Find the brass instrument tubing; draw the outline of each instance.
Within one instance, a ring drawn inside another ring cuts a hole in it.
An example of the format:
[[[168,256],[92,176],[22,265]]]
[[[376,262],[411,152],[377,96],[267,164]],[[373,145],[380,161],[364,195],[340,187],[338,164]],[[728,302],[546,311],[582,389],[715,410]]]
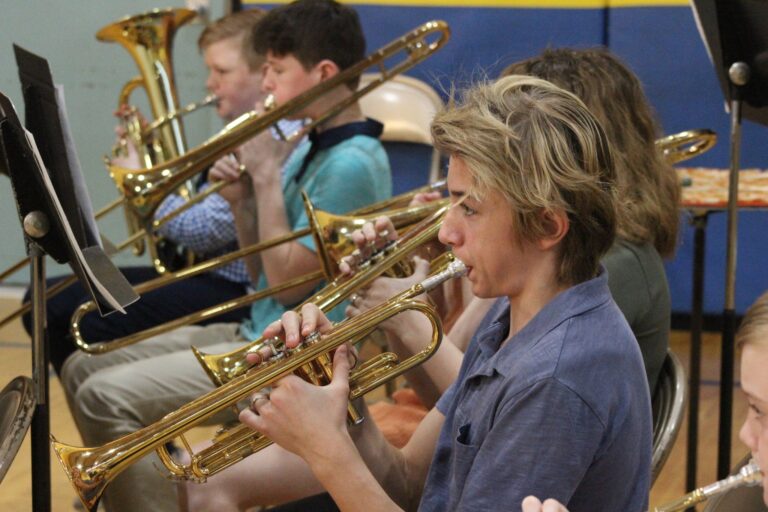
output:
[[[341,345],[361,339],[373,330],[383,321],[407,310],[414,310],[426,315],[432,325],[432,339],[424,349],[401,362],[387,375],[378,375],[362,380],[362,385],[350,380],[350,397],[360,396],[387,380],[395,377],[428,359],[437,350],[442,338],[442,329],[439,317],[433,308],[425,303],[413,299],[450,278],[462,275],[467,269],[457,260],[445,271],[430,277],[353,319],[342,322],[321,338],[317,336],[293,349],[285,350],[280,357],[273,358],[226,384],[171,412],[155,423],[99,447],[80,448],[63,444],[51,437],[53,449],[87,510],[94,510],[106,486],[123,470],[155,449],[174,476],[182,478],[195,478],[190,468],[183,467],[168,458],[164,448],[165,443],[177,437],[223,410],[323,355],[331,352]],[[225,434],[219,437],[219,443],[228,440]]]
[[[107,342],[100,342],[89,344],[83,343],[78,321],[72,321],[71,330],[76,343],[81,350],[93,354],[105,353],[169,331],[190,324],[196,324],[205,319],[223,314],[279,292],[313,281],[324,278],[322,271],[318,271],[306,274],[269,288],[248,294],[220,304],[213,308],[191,313],[185,316],[171,320],[163,324],[148,328],[142,331]],[[74,315],[80,314],[79,309]],[[81,313],[78,318],[82,317]]]
[[[681,498],[673,502],[668,503],[653,509],[652,512],[676,512],[684,510],[715,496],[736,488],[760,485],[763,477],[762,471],[754,460],[750,460],[750,462],[741,468],[737,474],[728,477],[724,479],[697,489],[685,495]]]

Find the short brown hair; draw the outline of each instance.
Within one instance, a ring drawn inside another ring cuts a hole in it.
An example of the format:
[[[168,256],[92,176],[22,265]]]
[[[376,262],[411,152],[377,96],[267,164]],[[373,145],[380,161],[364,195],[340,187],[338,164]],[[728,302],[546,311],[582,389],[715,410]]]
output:
[[[212,44],[228,39],[239,38],[242,50],[242,54],[251,70],[259,70],[264,63],[264,55],[257,52],[254,48],[252,41],[253,29],[266,13],[263,9],[253,8],[226,15],[209,24],[202,32],[198,39],[198,48],[202,52]]]
[[[431,129],[435,145],[439,150],[463,160],[473,177],[470,193],[479,197],[489,190],[499,190],[510,204],[521,239],[536,240],[548,235],[547,211],[565,211],[571,227],[560,244],[558,282],[565,284],[576,284],[592,278],[597,274],[600,259],[613,244],[616,226],[614,187],[615,171],[610,147],[600,124],[576,96],[544,80],[522,76],[508,76],[495,82],[477,85],[465,93],[461,104],[451,103],[436,116]]]
[[[618,235],[632,243],[652,243],[662,256],[673,256],[678,241],[680,189],[675,172],[656,147],[655,140],[660,134],[658,123],[637,77],[620,59],[605,48],[573,49],[546,49],[540,55],[510,65],[502,72],[502,76],[513,74],[533,76],[547,80],[579,97],[602,124],[614,152],[617,176],[617,191],[620,203],[618,211]]]
[[[751,345],[753,344],[768,345],[768,335],[761,337],[757,336],[758,331],[762,331],[768,329],[768,292],[764,292],[748,309],[743,318],[740,326],[735,336],[736,345],[740,348],[747,344]]]
[[[269,51],[280,57],[291,55],[299,61],[305,69],[310,69],[323,60],[327,59],[335,63],[341,72],[365,58],[366,44],[358,14],[351,6],[342,4],[334,0],[296,0],[271,9],[254,33],[254,42],[256,50],[265,54]],[[346,84],[350,89],[355,90],[359,83],[359,76],[353,76]]]

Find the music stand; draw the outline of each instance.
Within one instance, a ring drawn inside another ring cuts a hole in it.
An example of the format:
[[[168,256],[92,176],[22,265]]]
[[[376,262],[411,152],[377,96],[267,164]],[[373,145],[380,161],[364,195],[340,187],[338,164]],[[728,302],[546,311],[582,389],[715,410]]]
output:
[[[734,340],[736,328],[735,301],[735,281],[738,210],[737,206],[740,159],[741,125],[742,117],[768,126],[768,25],[764,24],[768,16],[768,3],[764,0],[694,0],[693,6],[701,34],[713,64],[731,116],[729,183],[725,301],[723,313],[720,399],[717,479],[725,478],[730,470],[731,433],[734,372]]]
[[[102,314],[122,309],[139,297],[98,244],[98,235],[66,119],[62,93],[54,87],[46,60],[15,46],[25,102],[28,132],[22,125],[10,100],[0,92],[0,164],[10,177],[28,252],[32,263],[33,375],[36,402],[32,425],[32,470],[33,510],[47,512],[51,507],[48,390],[48,352],[45,333],[45,254],[49,254],[60,263],[68,263],[85,288],[99,305]],[[35,139],[40,141],[40,152]]]

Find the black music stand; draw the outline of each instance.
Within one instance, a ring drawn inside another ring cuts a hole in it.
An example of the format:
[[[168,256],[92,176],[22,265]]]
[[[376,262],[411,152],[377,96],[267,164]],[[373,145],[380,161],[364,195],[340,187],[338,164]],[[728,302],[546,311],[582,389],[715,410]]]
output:
[[[32,470],[33,510],[47,512],[51,507],[50,480],[48,386],[48,352],[45,333],[45,254],[49,254],[59,263],[68,263],[85,288],[99,305],[102,315],[122,308],[139,298],[98,244],[98,235],[66,120],[62,96],[54,87],[47,61],[15,46],[25,102],[28,131],[22,125],[10,100],[0,92],[0,165],[10,177],[28,252],[32,261],[33,370],[36,404],[32,424]],[[40,140],[40,152],[35,139]]]
[[[730,158],[725,299],[723,315],[717,479],[723,479],[729,474],[730,466],[734,372],[734,340],[736,328],[735,301],[735,281],[738,209],[738,173],[740,165],[741,122],[745,118],[768,126],[768,23],[768,3],[764,0],[694,0],[693,6],[702,36],[712,61],[731,115]]]

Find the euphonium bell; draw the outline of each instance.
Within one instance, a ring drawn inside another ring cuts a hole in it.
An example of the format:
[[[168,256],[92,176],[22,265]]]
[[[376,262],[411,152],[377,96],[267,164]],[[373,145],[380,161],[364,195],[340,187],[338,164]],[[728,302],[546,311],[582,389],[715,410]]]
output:
[[[139,86],[145,90],[154,118],[160,119],[179,109],[171,57],[172,44],[175,33],[178,28],[194,19],[197,13],[191,9],[157,9],[144,13],[127,17],[101,28],[96,35],[98,40],[106,42],[116,42],[123,46],[132,56],[139,69],[140,75],[126,83],[120,95],[118,106],[128,105],[131,92]],[[158,128],[159,134],[157,138],[162,146],[160,150],[161,162],[180,156],[186,151],[183,128],[177,121]],[[153,164],[158,161],[153,159]]]
[[[198,454],[191,453],[191,464],[184,466],[174,461],[164,449],[165,444],[220,412],[233,406],[253,393],[329,354],[341,345],[365,338],[382,322],[404,311],[411,310],[425,314],[432,326],[432,337],[424,349],[402,361],[392,353],[381,354],[350,374],[350,399],[357,398],[428,359],[437,350],[442,338],[441,321],[433,307],[415,298],[447,280],[464,274],[467,268],[457,259],[443,271],[430,277],[356,317],[337,324],[330,333],[305,339],[300,345],[292,349],[279,349],[275,356],[253,368],[243,375],[170,413],[155,423],[100,447],[80,448],[59,443],[52,437],[53,449],[87,510],[93,511],[107,485],[123,470],[140,458],[157,449],[160,457],[174,478],[202,480],[271,443],[264,436],[242,425],[219,435],[213,446]],[[331,367],[322,373],[331,375]]]

